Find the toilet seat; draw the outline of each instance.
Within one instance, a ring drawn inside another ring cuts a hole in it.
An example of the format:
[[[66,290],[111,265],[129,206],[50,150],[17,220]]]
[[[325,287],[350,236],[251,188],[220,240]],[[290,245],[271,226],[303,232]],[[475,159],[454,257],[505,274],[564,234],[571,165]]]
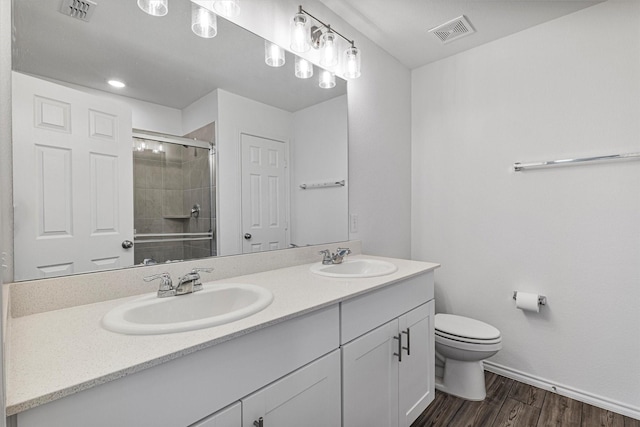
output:
[[[450,340],[463,343],[485,345],[499,344],[501,341],[500,331],[494,327],[483,322],[473,319],[455,315],[439,313],[435,317],[435,332],[436,338],[440,338],[440,341]]]

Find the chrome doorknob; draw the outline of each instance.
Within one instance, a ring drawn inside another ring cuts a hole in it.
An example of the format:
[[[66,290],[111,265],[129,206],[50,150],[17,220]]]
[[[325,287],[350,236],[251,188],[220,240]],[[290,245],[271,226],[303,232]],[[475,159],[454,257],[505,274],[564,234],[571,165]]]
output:
[[[245,239],[248,240],[252,238],[252,235],[249,233],[245,233],[244,236]]]
[[[127,249],[133,248],[134,244],[132,241],[128,240],[124,240],[122,243],[122,248]]]

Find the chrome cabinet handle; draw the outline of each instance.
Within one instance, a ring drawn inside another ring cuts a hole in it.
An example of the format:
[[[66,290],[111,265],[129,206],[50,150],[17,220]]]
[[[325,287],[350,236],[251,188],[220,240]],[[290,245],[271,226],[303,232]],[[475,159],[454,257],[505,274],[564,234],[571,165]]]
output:
[[[402,348],[403,350],[402,343],[402,335],[400,334],[397,335],[392,338],[398,340],[398,353],[395,353],[394,351],[393,355],[398,357],[400,363],[401,361],[402,363]]]
[[[258,427],[263,427],[263,417],[258,418],[260,419],[254,421],[253,424],[253,426]]]
[[[128,240],[124,240],[122,243],[122,248],[127,249],[129,249],[133,247],[134,243],[132,241]]]
[[[245,233],[244,235],[244,239],[248,240],[252,238],[252,235],[249,233]]]
[[[406,334],[407,336],[407,346],[401,348],[407,351],[407,355],[409,356],[410,354],[410,328],[407,328],[406,331],[402,331],[402,334]]]

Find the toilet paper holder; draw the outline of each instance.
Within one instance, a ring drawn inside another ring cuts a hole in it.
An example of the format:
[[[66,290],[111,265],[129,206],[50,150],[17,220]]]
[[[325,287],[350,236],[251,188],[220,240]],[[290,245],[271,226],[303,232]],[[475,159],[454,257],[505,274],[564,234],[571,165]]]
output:
[[[538,295],[538,305],[542,305],[542,306],[546,305],[547,301],[547,300],[546,296],[540,295]],[[518,291],[513,291],[513,299],[516,300]]]

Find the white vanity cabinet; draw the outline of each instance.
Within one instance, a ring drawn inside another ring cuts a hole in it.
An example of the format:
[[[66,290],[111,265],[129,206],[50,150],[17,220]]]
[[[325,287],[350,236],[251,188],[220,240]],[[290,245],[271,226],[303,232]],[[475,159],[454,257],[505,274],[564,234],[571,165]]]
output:
[[[342,321],[343,341],[376,324],[376,328],[342,345],[343,427],[355,427],[373,425],[380,427],[408,427],[424,410],[434,398],[434,346],[433,327],[434,311],[432,275],[422,275],[342,304]],[[394,315],[398,316],[377,327],[381,322]],[[358,322],[358,318],[366,320]]]
[[[232,405],[209,416],[204,419],[188,427],[240,427],[242,418],[242,410],[241,403],[238,402]]]
[[[340,351],[336,350],[331,353],[251,395],[242,400],[243,427],[253,427],[261,424],[257,421],[263,418],[263,427],[317,427],[340,426],[341,420],[340,363]]]

